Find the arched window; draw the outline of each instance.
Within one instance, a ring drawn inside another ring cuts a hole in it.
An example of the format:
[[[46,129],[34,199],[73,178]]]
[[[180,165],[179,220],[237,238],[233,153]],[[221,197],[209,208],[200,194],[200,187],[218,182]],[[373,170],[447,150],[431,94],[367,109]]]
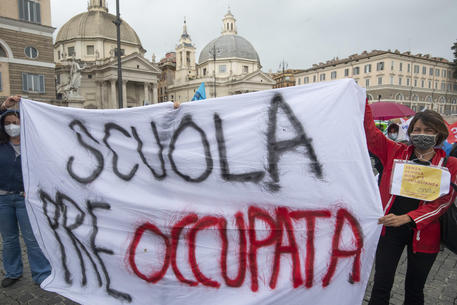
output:
[[[439,99],[439,103],[446,103],[446,98],[443,96],[442,95]]]
[[[397,93],[395,97],[396,100],[404,100],[404,96],[400,93]]]
[[[367,97],[368,100],[371,101],[373,100],[373,96],[370,94],[368,94]]]
[[[426,102],[430,103],[434,102],[433,101],[431,96],[427,96],[425,100]]]
[[[0,57],[8,57],[6,52],[2,47],[1,45],[0,47]]]
[[[453,105],[457,104],[457,99],[455,98],[452,99],[452,104],[455,104]]]

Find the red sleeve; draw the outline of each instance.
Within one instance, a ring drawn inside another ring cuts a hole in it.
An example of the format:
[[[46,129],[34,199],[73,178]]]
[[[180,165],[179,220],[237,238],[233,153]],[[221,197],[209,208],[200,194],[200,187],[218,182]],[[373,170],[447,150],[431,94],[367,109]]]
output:
[[[370,106],[369,106],[367,101],[365,108],[364,126],[368,150],[379,158],[383,165],[385,165],[387,160],[388,152],[393,150],[396,146],[401,146],[401,144],[395,142],[387,138],[375,125]]]
[[[455,199],[457,194],[453,187],[450,185],[450,190],[448,194],[437,199],[437,200],[424,204],[417,209],[407,213],[415,223],[418,230],[421,230],[429,224],[433,222],[446,212]],[[452,166],[448,165],[448,167],[451,173],[451,183],[457,184],[456,172],[457,166],[457,158],[450,157],[447,163],[453,163]]]

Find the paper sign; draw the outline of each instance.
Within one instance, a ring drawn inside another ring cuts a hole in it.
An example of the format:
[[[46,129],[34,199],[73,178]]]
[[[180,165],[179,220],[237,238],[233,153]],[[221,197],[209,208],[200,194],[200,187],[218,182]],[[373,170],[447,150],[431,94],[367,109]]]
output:
[[[444,168],[410,163],[397,160],[394,165],[394,171],[392,181],[391,192],[392,194],[427,201],[432,201],[440,197],[449,193],[450,181],[450,174],[448,170]]]

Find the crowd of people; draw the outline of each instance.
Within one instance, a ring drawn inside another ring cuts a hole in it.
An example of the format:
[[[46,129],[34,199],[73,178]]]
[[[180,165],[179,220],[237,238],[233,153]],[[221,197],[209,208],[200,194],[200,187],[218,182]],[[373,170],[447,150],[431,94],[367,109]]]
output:
[[[364,125],[369,153],[377,160],[379,168],[379,189],[385,215],[378,220],[383,227],[376,253],[374,284],[369,305],[388,305],[398,263],[406,246],[407,253],[407,269],[405,283],[405,305],[424,305],[424,286],[428,275],[440,249],[440,225],[439,218],[455,200],[456,194],[451,186],[448,194],[429,202],[419,199],[393,195],[390,191],[393,171],[396,161],[401,160],[415,164],[440,168],[446,167],[451,175],[451,184],[455,181],[457,174],[457,158],[447,157],[445,152],[439,147],[448,136],[448,130],[442,117],[436,111],[428,110],[418,113],[413,117],[407,130],[409,141],[399,140],[399,127],[396,123],[388,126],[386,135],[376,127],[368,103],[365,112]],[[50,266],[35,240],[27,214],[24,200],[25,196],[21,168],[20,133],[20,112],[8,109],[20,102],[20,96],[7,98],[0,106],[0,232],[2,236],[3,256],[3,264],[6,274],[1,284],[3,288],[13,285],[21,276],[23,271],[19,239],[19,227],[26,245],[33,279],[39,285],[50,273]]]

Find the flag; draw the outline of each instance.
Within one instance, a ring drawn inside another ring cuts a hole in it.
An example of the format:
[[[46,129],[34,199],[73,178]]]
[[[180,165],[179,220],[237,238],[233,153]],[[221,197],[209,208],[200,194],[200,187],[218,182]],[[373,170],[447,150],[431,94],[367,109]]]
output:
[[[195,93],[191,101],[202,100],[206,99],[206,94],[205,85],[203,81],[200,86]]]

